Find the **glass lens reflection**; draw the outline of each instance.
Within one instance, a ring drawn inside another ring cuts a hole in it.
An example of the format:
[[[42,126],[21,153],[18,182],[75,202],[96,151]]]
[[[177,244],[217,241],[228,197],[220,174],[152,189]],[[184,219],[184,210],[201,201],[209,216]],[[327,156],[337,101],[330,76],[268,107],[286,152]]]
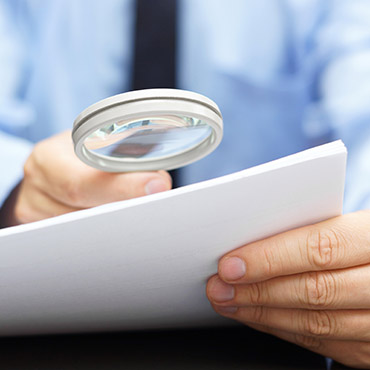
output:
[[[201,120],[191,117],[169,116],[154,118],[147,118],[136,121],[120,121],[116,123],[107,125],[97,130],[86,139],[84,144],[87,149],[97,154],[105,156],[121,158],[143,159],[158,158],[176,154],[192,148],[198,145],[210,136],[212,129]]]

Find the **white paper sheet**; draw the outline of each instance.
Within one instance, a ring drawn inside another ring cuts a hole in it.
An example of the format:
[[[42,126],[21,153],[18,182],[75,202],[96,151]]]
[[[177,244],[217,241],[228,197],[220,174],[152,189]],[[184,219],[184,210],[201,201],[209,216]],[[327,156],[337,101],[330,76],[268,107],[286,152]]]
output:
[[[206,280],[217,271],[217,261],[226,252],[245,244],[289,229],[316,222],[341,214],[345,172],[346,150],[342,142],[338,141],[260,166],[213,180],[142,198],[111,204],[26,225],[0,230],[0,335],[35,334],[184,327],[222,324],[225,320],[214,313],[205,295]]]

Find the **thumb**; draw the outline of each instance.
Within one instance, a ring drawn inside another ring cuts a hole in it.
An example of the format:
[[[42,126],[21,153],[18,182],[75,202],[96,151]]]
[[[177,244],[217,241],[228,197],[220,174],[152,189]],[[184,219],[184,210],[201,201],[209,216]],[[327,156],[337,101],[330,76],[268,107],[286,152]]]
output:
[[[146,182],[144,190],[145,191],[145,195],[148,195],[164,191],[169,190],[172,188],[172,179],[168,172],[164,171],[159,171],[156,173],[160,176],[150,178],[149,181]]]
[[[172,180],[168,172],[164,171],[142,172],[114,173],[108,173],[96,170],[89,172],[89,176],[79,177],[79,180],[73,182],[72,192],[63,192],[63,199],[59,200],[73,207],[83,208],[87,208],[116,201],[125,200],[168,190],[172,188]]]

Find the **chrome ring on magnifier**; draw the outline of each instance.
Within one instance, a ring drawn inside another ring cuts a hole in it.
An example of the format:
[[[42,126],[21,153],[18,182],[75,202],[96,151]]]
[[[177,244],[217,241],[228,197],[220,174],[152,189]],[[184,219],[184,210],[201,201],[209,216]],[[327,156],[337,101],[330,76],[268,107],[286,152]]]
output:
[[[221,142],[223,131],[222,115],[217,105],[211,100],[204,96],[193,92],[173,89],[148,89],[125,93],[113,96],[98,102],[85,109],[76,119],[73,126],[72,137],[76,154],[83,162],[100,170],[111,172],[145,171],[162,169],[169,170],[184,166],[200,159],[212,152]]]

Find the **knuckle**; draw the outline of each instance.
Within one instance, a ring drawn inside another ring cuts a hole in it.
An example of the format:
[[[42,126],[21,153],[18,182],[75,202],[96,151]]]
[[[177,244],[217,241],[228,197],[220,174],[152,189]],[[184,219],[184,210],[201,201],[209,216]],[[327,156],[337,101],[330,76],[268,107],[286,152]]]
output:
[[[34,147],[30,156],[31,159],[32,157],[33,162],[39,166],[42,167],[45,161],[48,157],[48,153],[46,152],[45,154],[45,147],[44,149],[45,144],[44,141],[43,141],[36,143]]]
[[[280,255],[277,251],[281,249],[285,248],[285,242],[284,238],[280,236],[276,236],[274,239],[275,247],[271,249],[271,241],[267,239],[267,240],[262,241],[260,250],[261,256],[261,266],[263,270],[264,275],[269,277],[274,276],[280,271],[281,271],[283,263],[282,259]]]
[[[33,171],[33,167],[34,167],[31,155],[26,161],[23,167],[24,177],[30,178],[31,176],[32,178]]]
[[[333,334],[334,330],[334,322],[331,315],[326,311],[306,311],[302,320],[303,324],[303,335],[306,335],[316,337],[329,337]]]
[[[265,272],[266,276],[271,276],[273,272],[274,260],[273,254],[270,251],[270,249],[263,249],[264,255],[264,262]]]
[[[306,243],[307,258],[311,265],[316,269],[324,269],[329,268],[334,265],[339,253],[343,243],[342,244],[340,234],[337,230],[331,229],[324,230],[322,229],[315,229],[310,232],[307,238]]]
[[[23,166],[23,170],[24,178],[28,180],[32,183],[37,184],[39,181],[40,174],[42,174],[44,170],[45,159],[45,155],[43,147],[43,142],[35,144],[35,145],[31,153],[28,157]]]
[[[144,195],[144,186],[139,183],[134,183],[130,177],[124,177],[120,178],[117,178],[115,184],[117,185],[115,186],[116,192],[116,196],[123,200],[129,199]]]
[[[22,224],[31,222],[35,221],[34,213],[31,208],[23,204],[23,201],[20,205],[18,202],[15,206],[14,211],[14,216],[17,221],[18,222]]]
[[[247,298],[250,303],[250,304],[258,306],[262,305],[264,302],[264,295],[263,290],[260,284],[256,283],[252,283],[254,284],[250,284],[248,288],[248,296]]]
[[[25,162],[23,166],[23,177],[31,182],[34,182],[35,178],[35,175],[37,171],[37,163],[35,159],[34,153],[31,153],[30,155]]]
[[[254,307],[251,312],[251,318],[254,323],[256,323],[263,324],[266,320],[266,311],[263,306],[256,306],[258,307]]]
[[[305,294],[304,303],[311,308],[318,309],[326,308],[333,305],[337,296],[336,281],[332,273],[328,272],[323,273],[321,272],[311,272],[303,275],[304,283],[304,288]]]
[[[61,186],[61,190],[65,197],[67,202],[68,203],[72,205],[79,205],[83,200],[83,195],[81,191],[79,182],[78,181],[73,179],[74,178],[68,178]]]
[[[20,205],[16,205],[14,211],[14,216],[17,221],[17,222],[21,223],[25,223],[27,222],[28,214],[29,213],[25,212],[24,208],[19,206]]]

